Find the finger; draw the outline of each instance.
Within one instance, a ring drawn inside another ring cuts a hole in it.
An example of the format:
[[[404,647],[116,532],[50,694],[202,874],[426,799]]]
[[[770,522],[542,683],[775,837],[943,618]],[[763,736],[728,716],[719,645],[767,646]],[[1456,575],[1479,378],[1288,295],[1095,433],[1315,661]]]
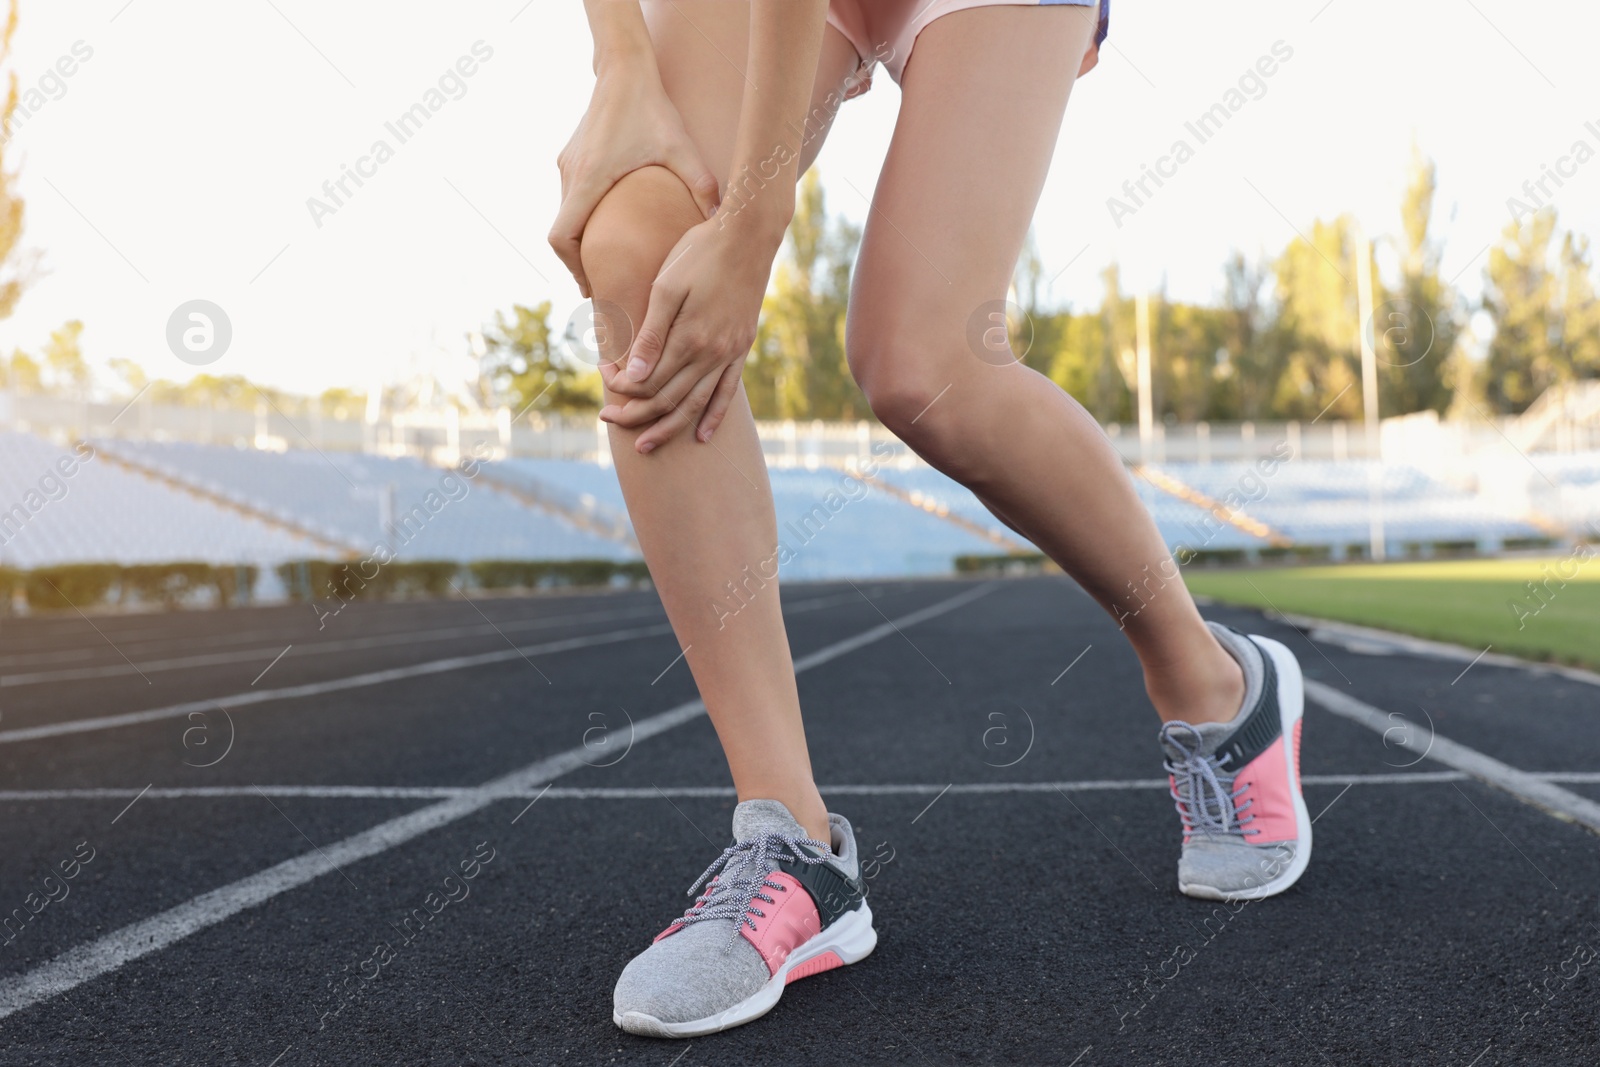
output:
[[[719,380],[702,416],[699,420],[697,436],[700,441],[709,442],[716,430],[722,423],[734,398],[737,394],[742,378],[743,358],[726,368]]]
[[[622,368],[626,357],[626,352],[624,357],[610,364],[612,375],[607,384],[612,392],[626,398],[647,398],[655,395],[659,388],[659,382],[635,382],[628,379]],[[659,379],[664,375],[657,375]]]
[[[704,373],[704,368],[684,368],[661,387],[654,396],[630,399],[621,404],[608,405],[599,413],[602,420],[626,429],[639,429],[669,414],[678,407]]]
[[[575,187],[570,194],[564,196],[548,238],[550,245],[576,280],[585,298],[589,296],[588,282],[581,261],[581,238],[589,219],[598,203],[611,186],[594,182],[585,182]]]
[[[652,285],[644,321],[636,334],[624,366],[623,380],[636,383],[645,381],[661,361],[670,331],[687,295],[687,289],[660,280],[660,276]]]
[[[721,376],[712,372],[699,380],[675,411],[659,420],[638,437],[635,443],[636,449],[645,455],[690,428],[695,426],[715,390]]]
[[[716,177],[703,162],[691,143],[686,138],[667,156],[666,165],[684,184],[690,191],[704,218],[712,219],[720,202],[720,186]]]

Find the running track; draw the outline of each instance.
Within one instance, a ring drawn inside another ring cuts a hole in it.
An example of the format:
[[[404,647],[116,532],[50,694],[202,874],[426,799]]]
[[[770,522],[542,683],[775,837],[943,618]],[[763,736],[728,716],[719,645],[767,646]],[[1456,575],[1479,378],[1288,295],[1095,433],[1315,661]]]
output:
[[[806,1064],[1582,1064],[1600,1061],[1596,1001],[1600,954],[1600,804],[1600,687],[1574,677],[1317,638],[1243,611],[1208,607],[1207,615],[1280,638],[1297,652],[1323,701],[1308,707],[1303,758],[1317,847],[1309,873],[1288,895],[1235,909],[1183,899],[1175,890],[1176,831],[1134,659],[1108,621],[1067,581],[1046,579],[795,585],[784,596],[817,771],[831,806],[852,818],[868,861],[881,945],[867,962],[797,983],[765,1020],[687,1045],[636,1038],[613,1029],[609,995],[617,972],[683,905],[682,893],[726,840],[732,803],[719,750],[653,594],[626,593],[351,606],[321,629],[304,607],[147,616],[5,620],[0,652],[0,914],[13,916],[0,950],[0,1063],[7,1064]],[[474,851],[492,856],[435,916],[422,905]],[[432,918],[400,929],[418,907]]]

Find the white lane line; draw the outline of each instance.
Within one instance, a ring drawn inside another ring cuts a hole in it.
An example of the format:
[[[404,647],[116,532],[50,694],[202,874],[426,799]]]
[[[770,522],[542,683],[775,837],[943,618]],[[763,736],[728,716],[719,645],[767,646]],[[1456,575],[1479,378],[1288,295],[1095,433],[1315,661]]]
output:
[[[396,847],[430,831],[455,823],[503,799],[514,799],[569,772],[588,766],[589,748],[580,745],[429,806],[385,822],[340,841],[290,859],[69,950],[25,973],[0,980],[0,1019],[114,970],[335,870]],[[820,665],[899,631],[894,620],[796,660],[796,672]],[[636,742],[693,720],[704,714],[704,705],[696,699],[637,722],[633,733]],[[985,583],[896,620],[899,626],[909,626],[955,610],[993,590],[994,583]]]
[[[1395,721],[1385,712],[1325,684],[1307,679],[1305,683],[1306,695],[1330,712],[1372,729],[1384,737],[1386,743],[1394,743],[1505,791],[1560,818],[1576,822],[1600,833],[1600,804],[1562,788],[1546,777],[1523,771],[1434,733],[1426,738],[1410,736],[1411,731],[1401,731],[1404,736],[1397,742],[1391,741]]]
[[[227,798],[259,796],[320,799],[447,799],[473,792],[478,787],[432,786],[277,785],[255,787],[107,788],[0,790],[0,802],[85,801],[126,798],[141,795],[154,799]],[[955,794],[975,795],[1113,791],[1166,789],[1169,783],[1163,778],[1140,779],[938,784],[843,784],[818,786],[823,795],[876,796]],[[564,788],[547,786],[503,793],[505,799],[629,800],[658,798],[662,795],[675,798],[720,798],[736,796],[734,788],[723,786],[643,788]],[[1306,786],[1419,785],[1465,782],[1474,776],[1458,771],[1359,774],[1305,775],[1302,780]],[[1547,772],[1529,775],[1544,782],[1600,784],[1600,772]]]
[[[196,711],[206,711],[225,703],[231,710],[246,705],[318,695],[512,660],[529,655],[547,654],[671,633],[670,624],[661,624],[466,656],[452,657],[325,681],[275,689],[253,690],[135,712],[73,720],[0,732],[0,744],[11,743],[139,724],[184,716]]]
[[[0,731],[0,744],[11,743],[145,723],[184,716],[196,711],[208,711],[225,702],[231,707],[282,699],[292,699],[494,663],[531,655],[552,653],[672,632],[669,623],[652,625],[474,655],[449,658],[337,679],[272,690],[255,690],[136,712],[89,718]],[[840,594],[832,596],[811,598],[785,610],[785,615],[860,601],[855,594]]]
[[[355,650],[436,642],[441,640],[484,636],[497,632],[492,623],[487,623],[332,640],[302,645],[302,655],[321,655]],[[256,661],[276,651],[277,645],[230,651],[182,656],[139,662],[143,671],[156,672]],[[101,666],[7,674],[0,677],[0,689],[52,682],[89,680],[133,673],[127,663]],[[502,624],[501,629],[513,631],[545,628],[581,622],[604,621],[661,614],[660,607],[549,617]]]
[[[1408,654],[1430,659],[1469,663],[1482,662],[1486,665],[1517,669],[1540,675],[1556,675],[1591,685],[1600,685],[1600,672],[1524,659],[1506,654],[1491,654],[1487,648],[1481,651],[1458,645],[1429,640],[1386,630],[1289,613],[1282,616],[1286,622],[1308,632],[1312,640],[1325,644],[1332,644],[1363,655],[1385,655]]]
[[[557,616],[499,624],[471,625],[329,641],[302,646],[301,656],[319,655],[390,646],[402,646],[489,635],[584,622],[595,622],[662,614],[659,604],[643,608]],[[90,680],[125,675],[137,672],[129,663],[14,674],[0,674],[0,689],[53,682]],[[151,673],[256,661],[274,651],[275,646],[139,662],[138,668]],[[856,602],[860,599],[849,593],[803,599],[783,606],[785,616]],[[278,653],[280,660],[286,649]]]

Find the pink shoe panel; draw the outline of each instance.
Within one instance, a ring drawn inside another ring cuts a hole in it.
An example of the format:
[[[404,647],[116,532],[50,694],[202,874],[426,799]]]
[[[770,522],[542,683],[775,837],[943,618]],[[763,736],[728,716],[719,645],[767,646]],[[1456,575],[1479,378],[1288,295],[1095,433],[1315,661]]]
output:
[[[746,923],[739,931],[762,955],[768,966],[770,974],[776,974],[792,952],[821,931],[820,914],[808,891],[792,875],[779,871],[769,876],[768,881],[785,886],[782,890],[770,889],[765,892],[775,900],[772,905],[760,900],[753,901],[751,907],[765,912],[763,916],[750,915],[754,930]]]

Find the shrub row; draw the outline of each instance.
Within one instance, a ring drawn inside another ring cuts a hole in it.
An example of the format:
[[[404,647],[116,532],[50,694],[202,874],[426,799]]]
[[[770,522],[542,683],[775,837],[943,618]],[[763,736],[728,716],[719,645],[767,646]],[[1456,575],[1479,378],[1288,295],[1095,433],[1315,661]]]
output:
[[[293,561],[278,565],[277,572],[291,600],[298,602],[337,599],[341,601],[446,596],[454,589],[507,590],[645,584],[650,577],[643,561],[611,561],[598,558],[554,561],[486,560],[463,565],[452,561],[393,561],[381,565],[372,560],[350,563],[310,560]]]
[[[351,563],[322,560],[290,561],[275,568],[291,600],[296,602],[362,599],[395,599],[449,596],[454,589],[507,590],[618,585],[636,586],[648,583],[649,575],[643,562],[583,559],[558,561],[489,560],[466,564],[436,560]],[[227,607],[251,601],[260,572],[256,566],[177,562],[164,564],[68,564],[25,570],[0,567],[0,615],[9,613],[15,603],[24,602],[30,611],[68,611],[106,606],[157,606],[170,610],[186,605]]]
[[[121,606],[160,606],[170,610],[192,601],[225,607],[250,601],[259,569],[250,565],[214,565],[196,562],[178,563],[127,565],[91,563],[48,566],[25,571],[0,567],[0,613],[7,613],[20,596],[31,611],[73,610],[110,604]]]

